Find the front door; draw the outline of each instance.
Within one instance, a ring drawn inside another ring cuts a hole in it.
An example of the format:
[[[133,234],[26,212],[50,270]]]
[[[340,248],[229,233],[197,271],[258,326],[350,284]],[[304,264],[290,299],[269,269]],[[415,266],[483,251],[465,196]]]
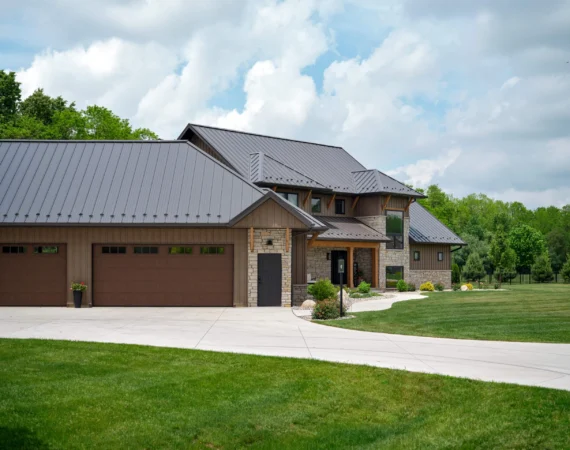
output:
[[[258,306],[281,306],[282,282],[281,254],[258,254]]]
[[[332,283],[336,285],[340,284],[340,276],[338,272],[338,259],[344,259],[345,263],[345,268],[347,263],[347,251],[332,250],[331,255],[331,279]],[[346,284],[346,278],[347,274],[345,273],[343,276],[343,284]]]

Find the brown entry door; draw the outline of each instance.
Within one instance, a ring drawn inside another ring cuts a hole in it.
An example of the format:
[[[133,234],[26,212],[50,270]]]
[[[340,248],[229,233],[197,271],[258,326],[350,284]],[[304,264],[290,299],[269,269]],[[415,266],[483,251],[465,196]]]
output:
[[[233,306],[233,246],[229,245],[216,246],[194,245],[103,245],[94,245],[93,252],[93,306]]]
[[[5,243],[0,245],[0,306],[66,306],[67,302],[66,263],[66,245],[60,245],[39,243],[35,244],[21,244]]]

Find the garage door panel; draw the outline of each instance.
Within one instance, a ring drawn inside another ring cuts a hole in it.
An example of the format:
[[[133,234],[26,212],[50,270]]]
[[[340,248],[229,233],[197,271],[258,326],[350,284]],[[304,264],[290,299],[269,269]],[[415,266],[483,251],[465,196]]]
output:
[[[65,245],[60,245],[40,243],[20,245],[0,244],[0,306],[67,306],[67,263],[66,259],[67,253]],[[5,252],[5,247],[17,247],[23,249],[22,253]],[[57,253],[42,253],[44,247],[57,247]]]
[[[93,250],[94,268],[94,282],[93,301],[95,306],[233,306],[233,246],[223,244],[224,254],[200,254],[200,245],[182,245],[192,248],[192,253],[180,254],[169,254],[169,245],[158,246],[158,253],[135,254],[134,249],[137,245],[127,245],[125,254],[102,254],[102,245],[96,245]]]

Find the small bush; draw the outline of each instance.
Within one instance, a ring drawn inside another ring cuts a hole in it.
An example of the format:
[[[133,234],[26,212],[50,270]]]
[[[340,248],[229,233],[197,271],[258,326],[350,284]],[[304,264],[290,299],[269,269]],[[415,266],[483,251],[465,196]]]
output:
[[[308,287],[308,293],[314,297],[316,301],[319,301],[329,299],[335,299],[337,292],[337,288],[333,285],[329,279],[321,279],[316,282]]]
[[[420,291],[428,291],[432,292],[436,289],[435,288],[432,282],[426,282],[420,285]]]
[[[408,286],[406,282],[403,280],[399,280],[397,283],[396,287],[399,292],[405,292],[408,290]]]
[[[494,289],[499,289],[500,287],[499,283],[495,283],[494,285]]]
[[[461,285],[457,283],[453,284],[452,287],[453,291],[460,291],[461,287]]]
[[[408,283],[407,286],[407,290],[410,292],[416,291],[416,285],[413,283]]]
[[[439,291],[443,291],[444,289],[444,285],[440,283],[436,283],[435,286],[434,284],[435,290]]]
[[[318,301],[315,306],[312,312],[312,318],[318,320],[327,320],[336,319],[340,317],[340,303],[336,300],[327,299],[327,300]],[[343,304],[344,313],[346,313],[346,308]]]
[[[473,290],[473,285],[471,283],[468,283],[464,285],[467,286],[468,290],[471,291]]]
[[[358,286],[358,292],[363,293],[369,293],[371,288],[371,284],[364,281],[362,281]]]

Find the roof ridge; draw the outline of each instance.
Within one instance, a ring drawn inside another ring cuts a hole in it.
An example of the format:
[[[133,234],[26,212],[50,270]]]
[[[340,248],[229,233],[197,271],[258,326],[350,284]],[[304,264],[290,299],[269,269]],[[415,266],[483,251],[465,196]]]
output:
[[[316,145],[333,148],[341,149],[347,151],[342,147],[333,145],[307,141],[276,136],[266,135],[258,133],[254,133],[245,131],[228,129],[228,128],[217,127],[209,125],[204,125],[193,123],[188,123],[185,130],[190,126],[195,127],[199,127],[230,132],[255,136],[263,137],[273,139],[302,143]]]
[[[260,153],[262,156],[262,158],[268,158],[273,160],[279,164],[299,174],[326,189],[329,189],[324,185],[316,180],[315,180],[307,175],[295,169],[273,157],[262,152],[255,152],[251,154]]]
[[[74,139],[0,139],[0,142],[36,142],[59,143],[136,143],[181,143],[188,142],[185,140],[124,140],[123,139],[117,140],[112,140],[108,139],[104,140],[100,140],[92,139],[93,140],[85,139],[76,140]]]

